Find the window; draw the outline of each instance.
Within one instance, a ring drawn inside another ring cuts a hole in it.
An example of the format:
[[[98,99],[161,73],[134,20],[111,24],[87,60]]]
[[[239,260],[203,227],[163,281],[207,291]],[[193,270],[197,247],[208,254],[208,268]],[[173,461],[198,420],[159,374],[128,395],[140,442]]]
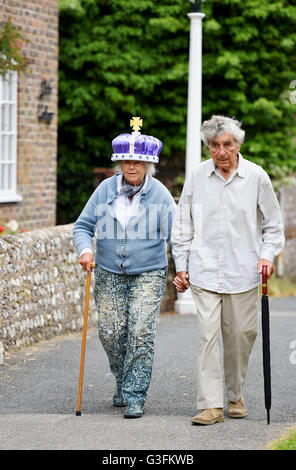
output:
[[[17,194],[16,180],[17,160],[17,71],[8,71],[5,76],[0,76],[0,202],[13,202],[22,200],[21,196]]]

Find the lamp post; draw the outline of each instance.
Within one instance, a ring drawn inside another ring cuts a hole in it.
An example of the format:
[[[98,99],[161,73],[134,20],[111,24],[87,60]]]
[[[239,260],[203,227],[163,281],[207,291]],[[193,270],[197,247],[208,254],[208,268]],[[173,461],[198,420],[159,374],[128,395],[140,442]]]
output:
[[[202,93],[202,21],[205,16],[201,11],[201,4],[203,0],[190,0],[192,11],[187,15],[190,19],[190,36],[189,59],[188,97],[187,120],[186,157],[185,177],[188,177],[194,168],[201,160],[201,137],[200,133],[202,109],[201,101]],[[196,314],[196,308],[189,288],[183,293],[177,293],[177,299],[175,303],[175,312],[182,314]]]
[[[200,136],[202,100],[202,21],[205,16],[205,14],[201,12],[201,6],[202,0],[190,0],[192,10],[188,15],[190,19],[190,36],[189,59],[188,95],[187,124],[186,159],[186,176],[190,175],[192,170],[201,160],[201,136]]]

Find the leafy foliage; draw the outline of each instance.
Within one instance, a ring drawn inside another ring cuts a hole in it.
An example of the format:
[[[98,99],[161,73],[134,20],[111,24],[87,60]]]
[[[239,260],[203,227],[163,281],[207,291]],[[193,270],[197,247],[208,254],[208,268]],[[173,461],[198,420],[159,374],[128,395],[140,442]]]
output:
[[[59,213],[70,220],[78,214],[93,188],[91,174],[93,167],[111,166],[111,140],[120,133],[129,131],[129,120],[132,115],[143,117],[143,132],[156,136],[164,142],[160,166],[184,172],[186,137],[188,62],[190,22],[186,14],[190,9],[190,1],[183,0],[61,0],[60,19],[59,147],[58,164],[59,190]],[[242,150],[245,157],[264,166],[271,176],[285,175],[296,170],[295,155],[295,106],[289,101],[291,80],[296,79],[295,54],[296,35],[294,26],[296,18],[296,1],[262,0],[213,0],[203,3],[203,12],[207,14],[203,22],[203,120],[217,113],[235,116],[243,122],[247,138]],[[209,155],[204,148],[204,159]],[[84,187],[79,189],[80,179]]]
[[[242,150],[245,157],[265,167],[271,177],[278,177],[280,173],[284,175],[296,169],[295,160],[295,143],[294,139],[296,127],[295,114],[296,109],[291,103],[289,97],[289,87],[292,80],[296,78],[296,35],[294,26],[296,18],[296,1],[260,0],[249,0],[242,2],[235,0],[214,0],[206,3],[204,9],[210,21],[204,21],[203,41],[203,69],[204,75],[203,98],[203,117],[219,113],[235,116],[243,122],[247,138]]]
[[[27,65],[28,61],[21,51],[21,47],[23,42],[29,42],[23,38],[23,37],[20,29],[13,25],[11,21],[9,20],[1,24],[0,31],[0,75],[4,76],[10,70],[24,71]]]

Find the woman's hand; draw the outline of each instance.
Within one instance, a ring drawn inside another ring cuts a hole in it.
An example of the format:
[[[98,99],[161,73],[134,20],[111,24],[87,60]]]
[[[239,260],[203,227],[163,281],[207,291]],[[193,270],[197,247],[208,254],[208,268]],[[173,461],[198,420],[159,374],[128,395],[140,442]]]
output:
[[[95,265],[94,261],[94,257],[93,253],[85,253],[79,257],[79,262],[83,268],[85,270],[88,272],[93,271],[94,265]]]
[[[186,271],[182,271],[178,272],[173,282],[177,290],[177,291],[181,293],[186,291],[189,287],[190,286],[189,279],[189,273]]]

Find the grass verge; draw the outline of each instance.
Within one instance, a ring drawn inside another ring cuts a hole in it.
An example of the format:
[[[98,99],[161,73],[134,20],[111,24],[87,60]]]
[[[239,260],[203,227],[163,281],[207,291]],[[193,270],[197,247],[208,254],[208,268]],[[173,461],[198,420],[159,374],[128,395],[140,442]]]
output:
[[[268,293],[269,297],[277,297],[296,296],[296,283],[293,282],[287,279],[277,277],[273,276],[268,281]],[[261,293],[261,286],[260,288],[260,295]]]
[[[267,447],[267,450],[296,450],[296,428],[294,427],[288,430],[282,437],[269,443]]]

